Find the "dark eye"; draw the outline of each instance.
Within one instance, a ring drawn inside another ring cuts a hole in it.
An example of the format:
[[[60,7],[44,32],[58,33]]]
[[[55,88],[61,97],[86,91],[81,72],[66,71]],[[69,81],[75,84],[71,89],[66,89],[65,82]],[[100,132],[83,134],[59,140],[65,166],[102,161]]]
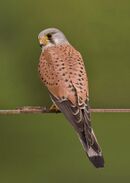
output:
[[[47,34],[48,39],[51,39],[52,37],[53,36],[49,33],[50,34]]]

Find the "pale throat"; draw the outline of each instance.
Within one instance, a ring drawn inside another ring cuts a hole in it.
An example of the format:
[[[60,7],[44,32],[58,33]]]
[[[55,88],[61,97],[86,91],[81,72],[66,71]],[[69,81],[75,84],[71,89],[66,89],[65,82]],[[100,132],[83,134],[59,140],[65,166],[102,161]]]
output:
[[[42,46],[42,52],[44,52],[44,50],[50,47],[52,47],[56,45],[50,42],[46,45],[44,46]]]
[[[43,46],[42,48],[42,52],[44,52],[44,50],[50,47],[52,47],[64,44],[70,44],[67,40],[63,39],[65,40],[59,39],[54,39],[56,40],[52,43],[53,42],[48,42],[47,45]]]

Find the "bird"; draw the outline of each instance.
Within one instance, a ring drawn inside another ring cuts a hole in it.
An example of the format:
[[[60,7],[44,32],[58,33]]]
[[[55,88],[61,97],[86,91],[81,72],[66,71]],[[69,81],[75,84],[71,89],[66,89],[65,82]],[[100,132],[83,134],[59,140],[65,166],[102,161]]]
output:
[[[89,102],[89,98],[88,79],[83,59],[79,51],[76,50],[67,39],[63,32],[56,28],[47,28],[39,33],[38,38],[39,43],[42,50],[41,53],[38,66],[38,69],[42,82],[47,88],[52,101],[56,107],[60,110],[71,124],[77,134],[85,152],[89,159],[96,168],[100,168],[104,167],[104,159],[102,151],[99,145],[91,124],[91,115]]]

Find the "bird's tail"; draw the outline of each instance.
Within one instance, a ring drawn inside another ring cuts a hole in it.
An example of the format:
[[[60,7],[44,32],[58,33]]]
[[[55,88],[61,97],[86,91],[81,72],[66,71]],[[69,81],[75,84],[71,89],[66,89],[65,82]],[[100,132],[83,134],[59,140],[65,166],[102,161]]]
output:
[[[68,99],[60,100],[50,94],[52,99],[62,112],[64,113],[65,117],[69,120],[76,131],[82,144],[87,155],[89,159],[93,164],[96,168],[104,167],[104,160],[101,149],[98,143],[92,128],[91,123],[90,114],[88,106],[90,105],[86,104],[83,104],[83,108],[81,105],[80,107],[72,104]]]
[[[87,155],[89,159],[93,164],[96,168],[100,168],[104,167],[104,159],[102,153],[102,152],[98,143],[95,135],[92,129],[91,133],[91,135],[89,131],[87,132],[85,133],[87,134],[81,135],[80,134],[79,138]],[[88,136],[89,134],[89,137]],[[89,142],[88,140],[89,139]]]

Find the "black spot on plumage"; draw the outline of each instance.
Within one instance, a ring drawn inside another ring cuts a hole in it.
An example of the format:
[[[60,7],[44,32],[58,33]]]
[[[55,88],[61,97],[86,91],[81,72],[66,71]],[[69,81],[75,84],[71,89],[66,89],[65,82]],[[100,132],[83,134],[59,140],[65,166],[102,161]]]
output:
[[[65,82],[68,82],[68,79],[65,79]]]
[[[73,92],[75,92],[75,89],[73,88],[70,90]]]
[[[80,81],[80,85],[83,86],[83,85]]]
[[[69,88],[73,87],[71,86],[73,85],[68,85]]]

